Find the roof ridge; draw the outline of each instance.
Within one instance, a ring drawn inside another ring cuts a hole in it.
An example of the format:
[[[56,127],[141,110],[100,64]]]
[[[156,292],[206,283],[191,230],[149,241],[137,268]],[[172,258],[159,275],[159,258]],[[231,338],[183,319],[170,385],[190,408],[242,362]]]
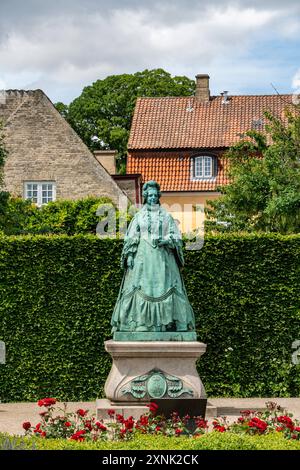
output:
[[[278,93],[274,94],[241,94],[237,95],[231,94],[228,95],[229,98],[242,97],[280,97],[285,96],[292,97],[294,93],[284,93],[276,94]],[[196,96],[193,95],[189,96],[154,96],[156,97],[142,96],[136,98],[145,100],[144,99],[148,100],[153,99],[187,99],[196,98],[194,97]],[[210,98],[223,98],[222,95],[211,95]]]

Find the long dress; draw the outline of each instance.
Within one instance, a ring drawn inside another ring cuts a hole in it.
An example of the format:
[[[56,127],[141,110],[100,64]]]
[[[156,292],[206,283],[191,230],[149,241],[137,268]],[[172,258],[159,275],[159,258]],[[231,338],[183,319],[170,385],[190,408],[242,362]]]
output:
[[[112,331],[195,331],[195,323],[193,310],[189,302],[184,284],[179,268],[184,262],[183,257],[181,236],[173,217],[159,205],[152,207],[145,204],[141,210],[135,215],[129,226],[125,237],[121,259],[121,263],[125,271],[117,300],[112,317]],[[133,269],[127,266],[127,259],[129,255],[133,255],[134,263]],[[157,246],[157,239],[167,240],[167,245]]]

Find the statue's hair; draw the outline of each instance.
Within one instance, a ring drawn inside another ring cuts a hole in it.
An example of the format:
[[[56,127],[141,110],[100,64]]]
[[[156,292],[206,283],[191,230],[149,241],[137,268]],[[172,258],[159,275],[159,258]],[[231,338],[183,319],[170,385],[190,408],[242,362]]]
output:
[[[150,180],[143,185],[142,196],[143,194],[143,202],[144,204],[147,202],[148,192],[149,189],[156,189],[158,193],[158,198],[162,197],[161,196],[160,186],[156,181],[152,180]]]

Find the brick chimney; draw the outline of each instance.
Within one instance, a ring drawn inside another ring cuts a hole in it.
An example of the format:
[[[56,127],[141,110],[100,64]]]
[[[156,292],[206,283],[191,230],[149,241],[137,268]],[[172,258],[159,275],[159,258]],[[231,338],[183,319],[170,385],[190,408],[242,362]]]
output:
[[[199,74],[197,75],[196,76],[196,87],[195,96],[198,101],[202,103],[209,102],[210,98],[209,81],[209,75],[205,74]]]
[[[95,150],[93,153],[96,158],[99,162],[106,170],[109,174],[116,174],[116,155],[117,151],[115,150]]]

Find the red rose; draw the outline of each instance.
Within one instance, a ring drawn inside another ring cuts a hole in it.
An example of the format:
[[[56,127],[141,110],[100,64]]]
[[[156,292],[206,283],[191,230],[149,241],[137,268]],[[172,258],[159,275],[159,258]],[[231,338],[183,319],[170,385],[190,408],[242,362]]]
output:
[[[294,429],[294,425],[292,419],[288,416],[279,416],[277,419],[278,422],[285,425],[288,429],[292,430]]]
[[[38,406],[44,406],[48,407],[53,405],[56,404],[56,399],[52,398],[45,398],[38,401]]]
[[[108,410],[108,415],[111,417],[115,415],[115,410]]]
[[[294,431],[300,432],[300,427],[296,427],[295,426]]]
[[[241,413],[241,415],[249,416],[251,413],[254,413],[250,410],[243,410],[239,412]]]
[[[124,423],[123,423],[126,429],[129,430],[133,428],[134,426],[134,420],[132,416],[131,416],[126,420],[124,420]]]
[[[153,414],[155,414],[156,413],[158,409],[158,405],[155,403],[152,402],[146,406],[150,409],[148,410]]]
[[[263,432],[267,429],[268,426],[266,422],[256,417],[253,417],[249,422],[249,427],[256,428],[260,431]]]
[[[204,429],[208,428],[207,420],[205,420],[201,418],[197,419],[196,420],[196,424],[198,428],[200,428]]]
[[[149,424],[149,420],[148,416],[144,416],[144,415],[140,417],[139,424],[142,426],[147,426]]]
[[[116,415],[116,419],[119,423],[123,424],[121,423],[124,423],[125,420],[123,415],[119,414]]]
[[[162,431],[162,428],[160,426],[156,426],[155,430],[158,432]]]
[[[70,427],[71,426],[71,422],[68,421],[64,423],[65,428],[66,427]]]
[[[79,410],[76,411],[76,412],[79,416],[84,417],[88,412],[88,410],[79,409]]]
[[[29,422],[24,422],[22,426],[25,431],[29,430],[31,427],[31,423]]]
[[[178,428],[175,430],[175,434],[178,435],[179,435],[183,432],[182,429]]]
[[[73,440],[80,441],[80,442],[85,440],[85,438],[83,437],[86,432],[85,430],[79,430],[81,431],[77,431],[76,433],[72,435],[70,439]]]
[[[102,424],[103,423],[97,422],[95,424],[98,428],[99,429],[103,431],[105,431],[108,429]]]
[[[227,429],[223,426],[219,425],[218,425],[213,428],[219,432],[225,432],[226,430]]]
[[[42,433],[41,431],[41,437],[44,437],[45,438],[47,434],[46,433],[44,430]]]
[[[90,419],[89,421],[88,419],[85,423],[85,427],[91,431],[92,431],[92,427]]]

